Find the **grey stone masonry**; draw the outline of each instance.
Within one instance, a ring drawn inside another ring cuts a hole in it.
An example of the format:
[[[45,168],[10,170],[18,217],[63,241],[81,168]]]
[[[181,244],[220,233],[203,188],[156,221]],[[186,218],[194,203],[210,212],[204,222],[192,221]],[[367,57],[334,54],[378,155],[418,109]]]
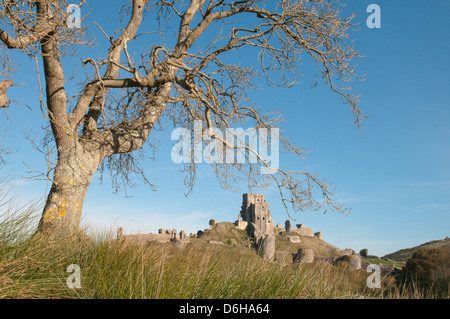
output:
[[[262,240],[261,249],[261,256],[262,258],[267,260],[271,260],[274,258],[275,252],[275,242],[276,242],[274,234],[269,234]]]
[[[242,221],[247,222],[249,225],[253,223],[252,228],[253,236],[258,239],[264,237],[270,233],[273,233],[274,229],[274,223],[271,217],[271,213],[268,207],[268,203],[264,199],[264,195],[260,194],[243,194],[243,201],[238,219],[242,218]]]

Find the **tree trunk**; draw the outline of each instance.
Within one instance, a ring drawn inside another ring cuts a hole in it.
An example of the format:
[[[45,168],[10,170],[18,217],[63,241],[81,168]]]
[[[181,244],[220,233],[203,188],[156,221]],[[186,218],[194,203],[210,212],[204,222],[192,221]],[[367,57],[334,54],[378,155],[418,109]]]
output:
[[[74,235],[80,231],[79,225],[81,220],[83,203],[92,177],[97,170],[101,162],[102,158],[100,150],[86,151],[80,143],[75,142],[73,146],[63,149],[58,152],[58,161],[55,169],[53,183],[48,196],[39,225],[38,230],[42,233],[53,235],[58,234],[66,236]]]

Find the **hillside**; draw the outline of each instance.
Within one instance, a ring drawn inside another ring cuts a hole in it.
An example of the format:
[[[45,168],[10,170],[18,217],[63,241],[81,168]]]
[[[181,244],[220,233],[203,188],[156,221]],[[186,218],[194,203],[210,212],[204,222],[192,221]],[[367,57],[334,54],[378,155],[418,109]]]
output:
[[[411,257],[414,252],[415,251],[419,249],[426,248],[438,248],[449,249],[450,251],[450,240],[447,236],[445,239],[440,240],[436,240],[425,243],[418,246],[400,250],[386,255],[381,258],[386,259],[386,258],[402,263],[406,263],[407,259]]]
[[[291,253],[297,253],[299,248],[308,248],[313,250],[316,256],[339,256],[339,250],[335,247],[328,243],[317,237],[301,236],[294,232],[288,232],[284,231],[276,235],[276,249],[280,251],[285,251]],[[287,236],[298,236],[302,239],[300,243],[293,243],[288,240]]]
[[[367,287],[368,273],[363,269],[356,271],[342,263],[336,265],[328,263],[293,263],[292,255],[299,248],[311,248],[315,254],[323,256],[338,254],[336,248],[317,237],[300,236],[301,242],[291,243],[287,236],[295,236],[295,232],[281,232],[276,235],[276,249],[275,262],[270,262],[258,256],[253,248],[254,240],[244,231],[238,229],[231,223],[223,222],[205,230],[199,238],[177,239],[173,242],[153,240],[156,235],[141,237],[135,235],[126,240],[121,237],[95,235],[98,240],[85,237],[56,241],[51,245],[37,237],[30,240],[4,244],[0,252],[0,298],[38,298],[135,299],[139,298],[160,299],[296,299],[402,298],[423,298],[422,294],[413,291],[399,290],[392,276],[382,276],[382,289],[371,289]],[[66,267],[69,263],[82,269],[82,287],[75,290],[68,286]],[[0,234],[10,230],[10,226],[0,222]],[[177,245],[178,241],[187,242],[187,245]]]
[[[284,231],[276,235],[276,251],[281,252],[279,251],[295,254],[299,248],[308,248],[313,250],[315,255],[320,256],[338,256],[339,252],[337,248],[317,237],[301,236],[294,232],[288,232]],[[233,223],[229,222],[219,222],[214,227],[205,230],[203,234],[198,240],[207,241],[220,242],[227,243],[239,246],[249,247],[253,242],[252,238],[248,236],[246,231],[237,229]],[[293,243],[289,241],[287,236],[298,236],[302,239],[300,243]]]
[[[248,236],[247,232],[243,230],[237,229],[233,223],[229,222],[219,222],[215,226],[205,230],[199,239],[203,241],[223,242],[224,243],[228,242],[236,245],[248,247],[252,243],[252,239]]]

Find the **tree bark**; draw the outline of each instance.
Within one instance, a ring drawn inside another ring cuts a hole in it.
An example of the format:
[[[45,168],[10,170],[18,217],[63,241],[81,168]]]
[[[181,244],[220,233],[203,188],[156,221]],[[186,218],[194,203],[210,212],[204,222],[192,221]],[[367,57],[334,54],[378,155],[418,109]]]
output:
[[[42,233],[52,235],[58,234],[66,236],[73,235],[80,232],[79,226],[81,219],[83,203],[93,175],[97,170],[102,160],[102,158],[100,150],[86,150],[81,143],[75,142],[72,146],[59,151],[57,164],[55,168],[53,183],[49,193],[39,225],[38,230]]]

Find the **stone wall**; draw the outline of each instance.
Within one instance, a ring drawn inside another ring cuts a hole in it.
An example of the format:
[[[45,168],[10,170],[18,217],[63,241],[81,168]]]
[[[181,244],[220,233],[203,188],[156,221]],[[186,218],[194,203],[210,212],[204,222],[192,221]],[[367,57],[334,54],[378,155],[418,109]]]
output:
[[[235,221],[235,225],[238,229],[243,230],[245,230],[247,227],[248,223],[247,221],[243,221],[239,219]]]
[[[292,229],[290,230],[297,233],[302,236],[306,236],[313,237],[312,229],[308,227],[301,227],[303,228]]]
[[[180,241],[189,242],[189,238],[183,229],[178,234],[176,229],[168,230],[162,228],[158,230],[158,234],[149,233],[145,234],[136,234],[124,235],[122,227],[120,227],[117,232],[117,239],[125,242],[126,243],[130,243],[142,245],[147,244],[151,242],[166,243],[172,242],[176,243]]]
[[[252,233],[256,238],[260,238],[274,232],[274,223],[271,217],[271,213],[268,207],[268,203],[264,199],[264,195],[260,194],[243,194],[243,200],[240,213],[239,212],[238,219],[235,224],[239,229],[246,229],[249,225],[253,226],[249,228]]]

